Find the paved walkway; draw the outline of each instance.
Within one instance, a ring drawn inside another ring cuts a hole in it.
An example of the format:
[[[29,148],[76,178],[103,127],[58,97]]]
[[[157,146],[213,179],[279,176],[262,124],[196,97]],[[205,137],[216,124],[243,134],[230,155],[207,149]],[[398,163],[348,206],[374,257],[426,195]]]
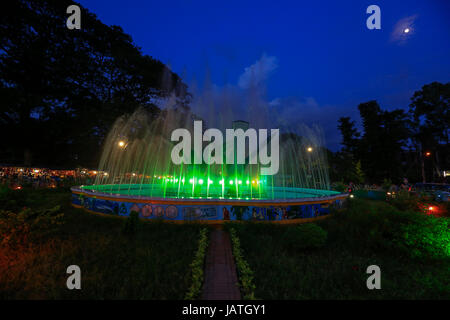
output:
[[[231,247],[231,241],[228,233],[220,229],[214,229],[211,233],[209,246],[206,258],[205,275],[205,279],[203,288],[202,299],[207,300],[241,300],[240,290],[239,292],[237,274]]]

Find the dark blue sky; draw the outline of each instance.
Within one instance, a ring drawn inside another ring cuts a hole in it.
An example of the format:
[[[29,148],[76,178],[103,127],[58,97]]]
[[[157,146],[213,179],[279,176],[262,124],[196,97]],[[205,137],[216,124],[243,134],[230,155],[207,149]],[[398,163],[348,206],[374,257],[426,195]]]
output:
[[[274,65],[267,70],[267,101],[295,100],[303,122],[317,121],[324,127],[328,145],[335,150],[340,140],[336,127],[338,117],[348,115],[358,121],[357,104],[374,99],[385,109],[407,108],[411,95],[423,85],[433,81],[448,82],[450,73],[450,1],[423,0],[419,1],[296,1],[194,1],[80,0],[81,4],[97,15],[105,23],[119,25],[131,36],[143,52],[171,65],[173,70],[184,77],[188,85],[192,78],[203,79],[208,68],[211,74],[211,81],[219,87],[226,83],[237,85],[246,68],[265,58]],[[366,25],[366,7],[376,3],[381,9],[381,30],[367,30]],[[400,34],[395,29],[405,27],[412,29],[408,35]],[[291,103],[289,110],[279,110],[289,116],[294,108]]]

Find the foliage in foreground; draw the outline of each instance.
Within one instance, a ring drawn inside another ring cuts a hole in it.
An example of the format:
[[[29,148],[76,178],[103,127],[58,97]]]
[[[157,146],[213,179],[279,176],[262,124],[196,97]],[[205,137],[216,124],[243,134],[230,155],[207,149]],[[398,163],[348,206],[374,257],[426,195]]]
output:
[[[200,295],[204,278],[204,265],[207,247],[208,247],[208,231],[206,227],[200,230],[200,235],[198,243],[198,248],[193,261],[190,266],[191,268],[192,283],[185,297],[186,300],[191,300],[196,299]]]
[[[340,224],[342,234],[348,242],[357,239],[368,247],[374,250],[390,250],[413,257],[444,258],[450,258],[450,226],[448,218],[439,218],[419,212],[411,211],[402,211],[395,207],[383,202],[373,202],[354,200],[349,203],[348,208],[344,215],[338,216],[333,222],[337,228]]]
[[[43,213],[53,208],[59,203],[62,207],[53,214],[63,213],[61,224],[52,226],[43,238],[40,229],[33,229],[40,240],[33,240],[29,237],[21,242],[9,242],[9,245],[0,245],[0,299],[156,299],[160,300],[173,299],[183,299],[190,285],[190,264],[197,248],[198,233],[201,226],[194,224],[177,225],[158,222],[143,222],[139,224],[139,229],[132,238],[122,233],[124,222],[123,218],[94,215],[69,206],[70,193],[64,190],[44,190],[14,191],[17,195],[14,206],[9,208],[0,208],[17,215],[23,206],[29,206],[32,213]],[[68,290],[66,286],[67,275],[66,270],[68,266],[75,264],[81,268],[82,290]]]
[[[292,228],[287,228],[282,237],[282,241],[286,246],[289,250],[316,249],[323,247],[325,245],[327,238],[327,232],[316,224],[312,223],[307,223],[296,226]]]
[[[253,282],[253,272],[250,267],[250,266],[243,256],[243,252],[241,248],[240,241],[238,236],[234,228],[229,228],[232,243],[233,253],[239,277],[240,285],[244,300],[255,300],[255,286]]]
[[[293,249],[286,240],[285,233],[294,233],[299,230],[299,226],[243,223],[233,225],[240,240],[248,262],[254,273],[255,295],[263,299],[450,299],[450,257],[448,253],[448,218],[437,218],[409,211],[402,211],[384,202],[353,199],[348,207],[330,218],[316,222],[328,235],[325,245],[307,249]],[[367,290],[366,283],[368,276],[366,270],[369,265],[378,265],[381,269],[382,290]]]
[[[58,226],[62,224],[64,215],[60,210],[60,206],[56,206],[49,209],[33,210],[30,208],[23,208],[20,212],[16,213],[11,211],[4,210],[0,210],[0,245],[13,247],[19,245],[25,246],[31,241],[35,242],[43,240],[57,230]]]
[[[132,211],[126,220],[123,226],[122,233],[126,236],[130,237],[134,237],[138,231],[138,230],[140,223],[139,217],[139,213],[135,211]]]

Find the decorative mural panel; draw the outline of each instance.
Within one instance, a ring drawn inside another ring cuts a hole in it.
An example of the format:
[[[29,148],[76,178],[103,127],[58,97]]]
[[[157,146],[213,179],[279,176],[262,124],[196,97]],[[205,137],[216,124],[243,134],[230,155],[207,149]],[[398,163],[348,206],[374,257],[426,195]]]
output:
[[[97,197],[80,194],[72,194],[72,203],[74,206],[81,207],[94,212],[119,216],[128,216],[133,211],[137,212],[142,219],[150,219],[183,220],[189,221],[204,220],[219,220],[265,221],[276,221],[293,219],[312,218],[329,214],[332,207],[337,208],[341,208],[343,200],[339,199],[331,201],[326,199],[321,203],[290,205],[280,202],[280,205],[270,206],[223,205],[197,205],[173,203],[174,204],[142,203],[137,203],[126,201],[122,201],[122,199],[113,200],[97,199]]]

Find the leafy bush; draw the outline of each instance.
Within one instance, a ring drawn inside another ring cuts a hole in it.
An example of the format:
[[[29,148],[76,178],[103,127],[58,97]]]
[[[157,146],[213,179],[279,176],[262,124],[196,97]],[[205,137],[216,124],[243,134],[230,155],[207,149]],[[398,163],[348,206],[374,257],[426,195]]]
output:
[[[313,223],[307,223],[292,227],[288,227],[284,233],[282,240],[283,244],[291,250],[316,249],[324,246],[326,242],[327,238],[327,232],[319,226]]]
[[[425,204],[432,202],[432,199],[423,194],[416,195],[409,192],[405,190],[400,190],[395,196],[395,197],[389,200],[389,203],[399,210],[404,211],[424,212]]]
[[[445,201],[447,202],[443,203],[442,208],[444,218],[445,217],[449,217],[450,219],[450,201]]]
[[[254,289],[255,291],[255,286],[253,283],[253,272],[250,267],[247,261],[244,259],[243,254],[241,247],[239,238],[236,233],[235,229],[231,228],[229,229],[232,242],[233,255],[235,259],[237,269],[239,276],[240,285],[243,295],[243,299],[248,300],[255,300]]]
[[[392,180],[390,179],[385,178],[383,181],[382,185],[382,189],[386,191],[388,191],[392,185]]]
[[[337,191],[343,193],[341,192],[346,192],[347,190],[347,186],[342,182],[335,182],[333,186],[333,190]]]
[[[11,193],[11,189],[6,185],[2,184],[0,184],[0,200],[2,200],[8,198],[9,194]]]
[[[198,297],[200,293],[203,282],[203,270],[206,253],[206,250],[208,246],[208,235],[207,230],[208,229],[204,228],[200,230],[200,235],[198,244],[198,248],[194,259],[190,266],[191,267],[192,283],[185,297],[186,300],[192,300]]]
[[[122,231],[124,235],[131,236],[135,236],[138,230],[139,222],[139,213],[135,211],[131,211],[129,216],[125,221]]]
[[[446,258],[450,257],[450,224],[448,218],[438,218],[417,213],[411,213],[409,217],[410,222],[401,226],[401,237],[399,243],[401,246],[406,248],[412,257],[422,257],[427,256],[437,258]]]
[[[19,213],[11,212],[13,211],[0,210],[0,244],[5,246],[26,245],[28,240],[37,241],[42,240],[51,233],[57,230],[57,226],[61,224],[64,214],[60,212],[60,206],[56,206],[50,209],[34,210],[27,208],[23,208]]]

